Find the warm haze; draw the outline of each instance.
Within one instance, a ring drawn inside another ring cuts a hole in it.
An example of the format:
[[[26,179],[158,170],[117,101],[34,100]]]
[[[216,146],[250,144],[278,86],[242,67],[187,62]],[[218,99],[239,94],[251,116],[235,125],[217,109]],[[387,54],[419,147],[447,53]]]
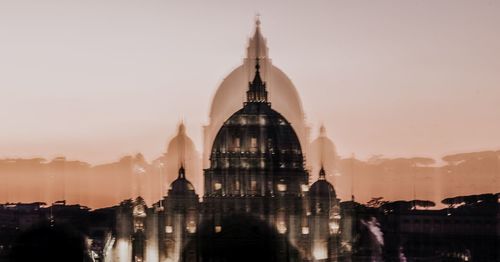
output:
[[[166,153],[166,144],[175,134],[179,120],[183,120],[198,152],[204,152],[202,126],[207,124],[211,98],[224,77],[243,62],[255,14],[260,12],[270,57],[274,64],[290,77],[298,92],[313,139],[322,123],[342,160],[330,168],[338,178],[330,177],[343,200],[349,199],[354,190],[363,202],[375,196],[397,199],[425,198],[437,201],[448,196],[496,191],[498,169],[497,157],[500,146],[500,87],[500,36],[496,31],[500,22],[500,4],[495,2],[442,1],[433,3],[388,1],[372,2],[327,1],[314,3],[298,2],[273,2],[241,3],[227,2],[190,4],[158,1],[148,3],[126,2],[73,2],[47,1],[42,4],[35,1],[4,2],[0,4],[1,49],[0,108],[2,123],[0,134],[0,158],[44,158],[50,160],[60,156],[96,165],[114,162],[127,155],[143,154],[148,162]],[[134,178],[112,177],[97,174],[130,173],[127,162],[106,165],[91,169],[73,163],[61,165],[60,161],[44,164],[29,161],[19,170],[7,161],[1,171],[13,176],[6,179],[10,183],[0,196],[5,201],[52,201],[64,198],[92,206],[110,205],[139,192]],[[113,194],[100,193],[88,196],[85,188],[94,183],[109,184],[116,179],[122,179]],[[167,169],[164,180],[157,176],[147,183],[165,188],[176,176],[177,163]],[[383,159],[414,156],[435,158],[437,165],[426,160],[424,165],[407,159]],[[153,201],[165,193],[157,187],[148,191],[147,201]],[[62,172],[61,191],[40,173],[57,180],[56,172]],[[349,159],[353,155],[358,159],[374,158],[367,162],[352,163]],[[457,153],[486,151],[492,151],[468,155],[448,156]],[[309,163],[314,178],[319,167]],[[194,180],[199,189],[202,182],[200,173]],[[67,178],[68,172],[79,178]],[[376,173],[379,184],[371,178]],[[359,176],[357,181],[351,177],[353,173]],[[157,175],[159,170],[149,170]]]
[[[149,159],[162,153],[167,139],[174,134],[178,121],[183,118],[198,148],[202,146],[201,125],[206,123],[210,97],[224,76],[241,62],[254,15],[260,12],[273,61],[290,76],[301,96],[308,121],[316,130],[321,122],[325,124],[341,155],[348,156],[353,153],[360,157],[381,154],[393,157],[422,155],[438,158],[446,154],[499,148],[500,144],[500,87],[500,35],[497,31],[500,20],[500,4],[494,1],[466,1],[410,2],[390,1],[252,2],[221,1],[216,3],[190,3],[167,1],[138,2],[132,1],[71,1],[2,1],[0,11],[0,72],[0,108],[2,123],[0,138],[0,157],[46,157],[64,156],[96,164],[115,160],[126,154],[141,152]]]

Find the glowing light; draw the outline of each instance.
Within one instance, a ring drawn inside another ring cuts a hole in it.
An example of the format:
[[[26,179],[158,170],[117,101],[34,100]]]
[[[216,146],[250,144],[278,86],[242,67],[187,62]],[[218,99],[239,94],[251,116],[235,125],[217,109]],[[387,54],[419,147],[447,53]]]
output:
[[[352,246],[349,242],[345,241],[342,241],[341,243],[342,249],[343,247],[346,251],[351,252],[352,250]]]
[[[173,231],[173,227],[171,226],[166,226],[165,228],[165,232],[168,233],[172,233]]]
[[[278,186],[277,187],[278,191],[283,192],[287,190],[287,185],[285,184],[280,183],[276,185]]]
[[[128,240],[123,239],[119,239],[117,243],[118,259],[118,261],[123,262],[127,262],[131,260],[131,251]]]
[[[338,233],[339,229],[339,224],[336,222],[330,222],[329,224],[330,232],[331,234],[335,234]]]
[[[302,234],[306,235],[309,234],[309,227],[305,226],[306,227],[302,227]]]
[[[220,233],[222,230],[222,226],[218,225],[216,225],[215,228],[214,227],[216,233]]]
[[[222,187],[221,183],[216,182],[215,184],[214,182],[214,189],[216,190],[220,190]]]
[[[144,261],[148,261],[146,262],[153,261],[159,261],[159,252],[158,247],[155,243],[158,243],[157,241],[147,241],[146,244],[147,245],[146,254]],[[152,242],[156,242],[154,243]]]
[[[196,233],[196,225],[194,221],[190,221],[187,226],[186,228],[188,232],[192,234]]]
[[[146,217],[145,207],[142,205],[136,205],[133,210],[133,215],[137,217]]]
[[[304,192],[308,192],[309,190],[309,189],[308,185],[304,184],[301,185],[301,190]]]
[[[143,231],[144,229],[144,225],[143,221],[139,220],[136,220],[134,224],[134,230],[135,232],[139,231]]]
[[[257,185],[257,181],[253,180],[252,180],[250,184],[251,188],[252,191],[256,190]]]
[[[250,147],[255,150],[256,150],[257,146],[257,138],[253,137],[251,139],[251,144],[250,142],[251,146]]]
[[[240,120],[240,124],[243,125],[245,125],[247,123],[247,119],[243,117],[239,117],[241,118],[238,120]]]
[[[326,243],[321,241],[320,243],[319,241],[314,244],[313,253],[313,255],[315,260],[320,260],[327,259],[328,257],[327,247]]]
[[[265,117],[261,116],[260,118],[259,116],[259,124],[262,125],[266,125],[266,121]]]
[[[282,234],[286,233],[287,229],[287,228],[284,222],[278,222],[277,227],[277,231],[281,234]]]

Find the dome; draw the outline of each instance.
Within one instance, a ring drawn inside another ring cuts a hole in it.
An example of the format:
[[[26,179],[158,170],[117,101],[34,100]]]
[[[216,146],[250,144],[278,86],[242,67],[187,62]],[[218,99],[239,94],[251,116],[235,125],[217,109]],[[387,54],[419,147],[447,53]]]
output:
[[[328,182],[325,177],[326,177],[325,172],[323,168],[321,168],[318,180],[312,184],[309,190],[309,195],[314,198],[328,198],[332,200],[336,199],[336,193],[334,189],[333,185]]]
[[[181,164],[190,171],[190,176],[198,193],[202,188],[203,182],[201,178],[202,174],[201,159],[193,141],[188,135],[185,125],[181,122],[178,127],[177,134],[167,143],[167,150],[162,159],[164,163],[165,167],[161,170],[165,185],[168,185],[176,179]]]
[[[273,108],[282,114],[291,124],[294,128],[304,151],[307,151],[308,141],[308,129],[305,123],[305,118],[299,93],[290,79],[282,70],[272,64],[268,54],[268,50],[265,39],[262,35],[260,30],[259,21],[256,25],[255,33],[249,40],[246,56],[242,64],[228,74],[219,85],[213,97],[210,108],[209,115],[209,122],[204,131],[204,152],[203,156],[204,166],[208,167],[208,161],[211,147],[217,133],[226,120],[235,112],[239,109],[245,100],[245,94],[248,82],[252,80],[254,67],[256,57],[261,60],[261,70],[262,78],[268,85],[268,89]]]
[[[178,127],[178,131],[175,137],[170,140],[167,145],[166,150],[166,154],[175,154],[178,159],[177,158],[176,162],[179,163],[186,160],[185,159],[181,159],[186,156],[187,151],[195,151],[196,149],[195,145],[191,138],[186,134],[186,129],[184,123],[181,122]]]
[[[191,182],[186,179],[185,176],[185,170],[183,166],[182,165],[180,169],[179,170],[178,178],[171,183],[168,195],[170,196],[172,195],[176,196],[189,195],[195,195],[195,192],[194,187]]]
[[[249,39],[246,56],[244,64],[233,70],[223,81],[220,85],[213,98],[210,110],[210,117],[211,121],[221,117],[225,120],[230,114],[238,109],[243,101],[247,86],[246,85],[251,79],[253,75],[253,68],[255,64],[255,59],[261,59],[260,63],[262,67],[261,73],[263,78],[269,85],[269,92],[275,95],[273,98],[274,107],[279,111],[287,115],[289,119],[293,116],[303,119],[304,115],[300,98],[296,89],[290,79],[279,69],[271,64],[268,53],[267,40],[262,36],[260,25],[260,20],[256,20],[254,35]],[[235,99],[228,99],[230,97]]]
[[[215,139],[212,150],[211,160],[217,160],[219,155],[233,152],[240,153],[252,152],[258,156],[270,155],[273,159],[266,159],[272,161],[277,166],[283,166],[277,162],[286,160],[288,165],[296,167],[302,167],[303,158],[299,140],[291,125],[282,115],[271,108],[268,104],[260,103],[248,103],[245,107],[233,114],[223,125]],[[235,155],[238,159],[242,156]]]
[[[253,63],[248,65],[242,65],[233,70],[222,82],[217,89],[212,100],[209,114],[210,120],[216,122],[222,118],[222,121],[227,118],[230,114],[240,108],[244,101],[244,97],[249,79],[249,75],[247,67],[253,67]],[[272,64],[268,64],[267,73],[263,74],[263,78],[268,84],[272,102],[274,107],[279,111],[284,113],[287,117],[303,121],[304,115],[300,98],[297,90],[287,75],[281,70]]]
[[[319,136],[311,142],[309,149],[309,153],[308,158],[312,173],[316,174],[319,173],[320,169],[323,168],[330,174],[334,174],[336,170],[336,166],[338,162],[338,157],[335,146],[331,139],[327,135],[326,129],[322,124],[319,130]]]
[[[304,160],[300,141],[291,124],[284,116],[271,108],[271,104],[267,102],[267,94],[266,85],[259,76],[259,65],[257,62],[254,81],[248,84],[247,101],[244,106],[225,121],[214,139],[210,156],[210,168],[206,173],[205,180],[218,185],[218,187],[207,191],[225,190],[221,194],[265,194],[280,191],[291,193],[300,193],[301,185],[307,184],[308,175],[304,168]],[[227,182],[226,176],[232,176],[235,182]],[[254,185],[249,185],[249,179],[254,179]]]

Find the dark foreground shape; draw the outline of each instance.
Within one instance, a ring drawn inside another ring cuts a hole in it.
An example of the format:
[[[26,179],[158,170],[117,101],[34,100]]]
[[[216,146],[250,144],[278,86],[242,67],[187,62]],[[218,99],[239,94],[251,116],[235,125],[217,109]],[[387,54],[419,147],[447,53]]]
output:
[[[224,262],[227,261],[301,261],[298,251],[288,242],[286,235],[280,234],[265,222],[257,218],[244,215],[232,215],[223,219],[220,224],[220,228],[217,229],[212,221],[202,223],[197,239],[194,240],[187,244],[182,255],[182,261]]]
[[[33,227],[22,233],[14,244],[9,261],[15,262],[60,261],[91,261],[88,255],[86,247],[85,238],[77,231],[68,225],[52,225],[48,222],[44,222]]]

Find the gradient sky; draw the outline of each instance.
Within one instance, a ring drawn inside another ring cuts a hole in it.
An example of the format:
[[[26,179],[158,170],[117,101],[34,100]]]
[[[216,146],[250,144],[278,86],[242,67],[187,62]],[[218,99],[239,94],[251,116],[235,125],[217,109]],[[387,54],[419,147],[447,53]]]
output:
[[[500,148],[500,1],[494,1],[255,1],[108,1],[0,0],[0,157],[52,157],[64,155],[71,159],[100,163],[117,160],[120,156],[141,152],[149,159],[161,155],[168,139],[174,135],[179,120],[184,118],[189,133],[201,151],[202,125],[206,123],[211,97],[224,77],[242,62],[248,38],[253,30],[254,14],[261,13],[263,35],[267,37],[273,64],[284,70],[298,88],[310,124],[316,130],[322,121],[342,157],[354,153],[361,158],[376,154],[391,156],[411,156],[418,155],[436,157],[451,153]]]

